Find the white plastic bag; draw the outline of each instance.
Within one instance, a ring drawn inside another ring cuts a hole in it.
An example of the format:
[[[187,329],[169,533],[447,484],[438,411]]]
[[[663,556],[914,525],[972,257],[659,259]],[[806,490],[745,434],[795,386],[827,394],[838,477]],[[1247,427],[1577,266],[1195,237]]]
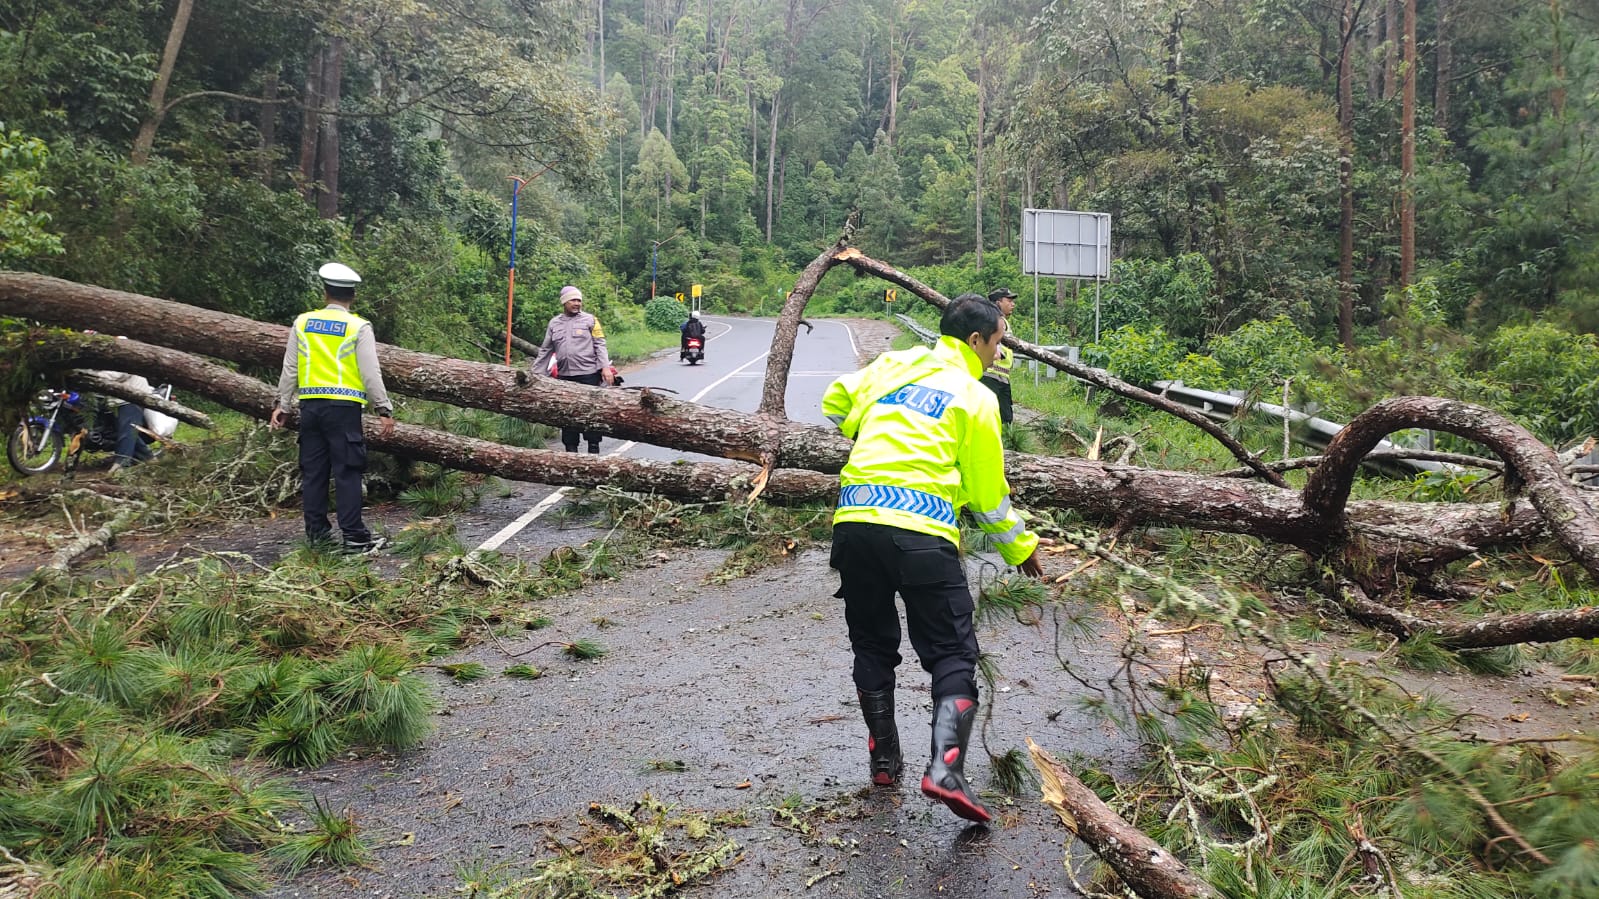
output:
[[[144,408],[145,427],[164,439],[170,439],[175,434],[179,421],[174,418],[152,409]],[[163,399],[170,399],[172,390],[171,385],[163,385],[154,392]]]

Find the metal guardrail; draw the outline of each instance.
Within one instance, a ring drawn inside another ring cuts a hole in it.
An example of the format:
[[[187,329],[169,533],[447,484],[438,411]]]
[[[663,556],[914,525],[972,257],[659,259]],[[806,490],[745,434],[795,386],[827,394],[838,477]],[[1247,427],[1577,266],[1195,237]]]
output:
[[[1246,404],[1243,398],[1230,394],[1188,387],[1176,380],[1162,380],[1146,386],[1151,390],[1216,420],[1227,421],[1237,416],[1239,407]],[[1343,429],[1344,425],[1284,406],[1257,402],[1248,405],[1248,410],[1287,419],[1290,424],[1290,439],[1319,451],[1324,450],[1333,436]],[[1417,474],[1456,468],[1443,463],[1418,460],[1371,460],[1363,464],[1390,476],[1407,479]],[[907,315],[895,314],[919,338],[930,343],[939,336]],[[1039,348],[1066,355],[1073,361],[1078,361],[1077,347],[1063,346],[1043,346]],[[1378,443],[1376,450],[1402,450],[1407,448],[1385,439]],[[1046,365],[1045,373],[1048,378],[1056,377],[1057,369]],[[1030,359],[1034,365],[1043,364]]]
[[[1244,399],[1231,394],[1186,387],[1181,381],[1163,380],[1152,383],[1151,390],[1216,420],[1226,421],[1236,417],[1239,407],[1247,404]],[[1333,437],[1343,429],[1344,425],[1280,405],[1257,402],[1248,405],[1248,412],[1259,412],[1286,419],[1290,424],[1290,436],[1295,441],[1318,450],[1324,450]],[[1397,460],[1367,460],[1363,464],[1391,476],[1407,479],[1417,474],[1451,469],[1455,467],[1431,461],[1401,459]],[[1376,445],[1375,450],[1401,451],[1408,448],[1384,438]]]

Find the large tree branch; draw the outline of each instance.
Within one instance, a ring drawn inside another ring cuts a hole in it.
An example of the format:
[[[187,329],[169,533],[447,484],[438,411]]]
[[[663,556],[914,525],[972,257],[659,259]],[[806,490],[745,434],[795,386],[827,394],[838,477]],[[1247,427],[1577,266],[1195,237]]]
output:
[[[122,382],[113,380],[95,371],[78,370],[65,372],[65,381],[73,387],[121,399],[139,406],[157,411],[200,428],[210,429],[214,426],[209,416],[180,404],[145,391],[135,389]]]
[[[1599,580],[1599,519],[1564,472],[1556,453],[1519,425],[1493,410],[1454,400],[1428,397],[1404,397],[1382,401],[1359,415],[1333,438],[1324,454],[1324,462],[1311,474],[1303,493],[1305,509],[1328,524],[1328,546],[1342,539],[1344,510],[1358,463],[1382,438],[1395,431],[1415,427],[1432,428],[1461,436],[1493,449],[1520,480],[1534,507],[1541,513],[1554,535],[1591,575]]]
[[[1042,802],[1054,810],[1064,826],[1111,868],[1124,883],[1143,899],[1219,899],[1219,894],[1205,882],[1193,874],[1183,862],[1107,806],[1096,794],[1029,738],[1028,747],[1042,782]]]
[[[1088,383],[1173,415],[1199,428],[1227,448],[1233,455],[1267,482],[1279,487],[1288,486],[1282,476],[1265,465],[1219,425],[1201,413],[1119,379],[1105,371],[1076,363],[1007,334],[1003,342],[1023,355],[1036,359]],[[928,286],[888,264],[872,259],[853,248],[839,254],[836,260],[903,287],[942,312],[950,301]]]
[[[446,360],[384,347],[384,359],[410,360],[408,368],[385,372],[390,385],[423,390],[443,401],[489,409],[549,423],[593,422],[635,440],[760,462],[760,449],[774,438],[787,467],[836,472],[847,455],[849,442],[826,429],[668,399],[651,391],[603,389],[538,378],[518,382],[513,371],[502,366]],[[1068,507],[1090,520],[1187,526],[1243,534],[1311,549],[1321,546],[1325,526],[1303,506],[1299,493],[1253,482],[1083,460],[1012,454],[1006,470],[1018,503],[1028,507]],[[1350,525],[1364,535],[1352,550],[1417,566],[1436,564],[1476,548],[1537,537],[1542,531],[1538,514],[1522,502],[1507,511],[1494,504],[1351,502]],[[270,411],[271,398],[241,407],[241,386],[260,383],[218,366],[193,368],[186,355],[139,342],[58,331],[38,331],[21,335],[3,348],[9,359],[38,371],[90,367],[132,372],[159,379],[262,418]],[[170,326],[151,328],[172,339],[207,330],[220,335],[227,329],[160,317],[178,304],[138,306]],[[506,462],[474,444],[443,463],[478,472]],[[573,483],[603,484],[606,474],[585,468],[568,470]],[[256,358],[281,357],[276,337],[268,337],[264,351],[251,351]],[[17,312],[3,297],[7,275],[0,275],[0,315]],[[135,333],[146,326],[124,318],[112,330]],[[231,336],[251,327],[270,327],[240,319]],[[419,455],[417,447],[396,449]]]
[[[786,417],[785,397],[798,328],[802,321],[805,308],[823,276],[838,262],[855,228],[855,217],[852,213],[835,243],[817,257],[804,269],[787,297],[776,326],[771,351],[767,359],[767,369],[758,412],[780,418]]]
[[[1442,646],[1453,649],[1481,649],[1515,644],[1555,642],[1570,638],[1599,638],[1599,607],[1588,606],[1505,615],[1488,616],[1469,622],[1443,622],[1421,617],[1370,599],[1364,590],[1352,582],[1344,581],[1336,585],[1333,595],[1345,612],[1356,621],[1408,640],[1420,635],[1433,635]]]

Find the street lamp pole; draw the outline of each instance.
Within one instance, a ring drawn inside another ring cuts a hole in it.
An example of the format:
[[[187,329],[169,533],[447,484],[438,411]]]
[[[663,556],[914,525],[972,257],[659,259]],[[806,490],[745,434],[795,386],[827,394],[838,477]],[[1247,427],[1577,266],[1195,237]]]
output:
[[[679,231],[664,240],[653,240],[651,283],[651,290],[650,299],[655,300],[657,293],[658,255],[660,247],[684,233]]]

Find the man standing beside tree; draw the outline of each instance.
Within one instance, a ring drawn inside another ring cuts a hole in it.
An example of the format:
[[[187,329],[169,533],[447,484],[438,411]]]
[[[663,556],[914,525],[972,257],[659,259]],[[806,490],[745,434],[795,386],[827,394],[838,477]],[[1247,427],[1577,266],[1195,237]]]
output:
[[[1002,344],[998,348],[992,364],[979,380],[993,392],[998,400],[1000,420],[1003,425],[1010,425],[1013,420],[1013,411],[1010,378],[1014,363],[1014,350]],[[1014,311],[1016,294],[1007,288],[998,288],[988,294],[988,300],[996,305],[1008,322],[1008,317]]]
[[[602,384],[613,385],[615,376],[611,367],[603,329],[594,315],[583,311],[583,295],[579,288],[568,284],[559,291],[562,311],[551,319],[533,369],[536,374],[547,374],[552,356],[556,363],[557,377],[561,380],[596,386]],[[564,448],[569,452],[577,452],[580,428],[562,428],[561,435]],[[589,453],[599,454],[602,436],[599,432],[583,432]]]
[[[362,427],[362,409],[370,405],[382,421],[380,433],[386,438],[394,432],[393,408],[382,380],[371,323],[349,311],[360,276],[346,265],[334,262],[323,265],[318,273],[324,285],[326,307],[297,317],[290,332],[280,376],[277,405],[271,414],[269,427],[282,428],[286,410],[299,398],[299,436],[302,500],[307,540],[314,543],[330,539],[327,487],[330,475],[334,482],[337,518],[345,553],[365,555],[381,547],[362,519],[362,477],[368,459]]]

